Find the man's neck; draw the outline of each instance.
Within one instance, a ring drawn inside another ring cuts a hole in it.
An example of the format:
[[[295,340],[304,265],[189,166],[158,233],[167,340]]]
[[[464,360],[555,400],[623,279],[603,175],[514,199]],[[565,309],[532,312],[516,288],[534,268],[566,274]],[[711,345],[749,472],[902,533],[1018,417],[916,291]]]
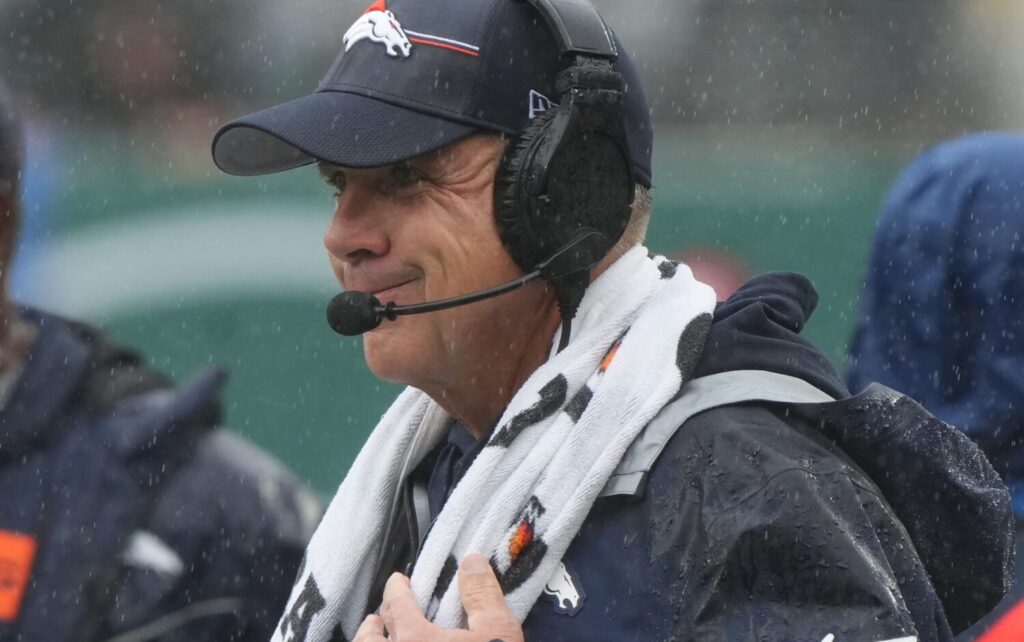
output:
[[[490,432],[514,396],[526,381],[548,358],[554,337],[562,320],[553,296],[543,304],[519,308],[539,310],[528,318],[537,320],[532,324],[524,322],[522,318],[498,330],[499,340],[490,341],[482,351],[476,351],[482,358],[474,359],[471,366],[466,368],[450,368],[464,375],[456,381],[447,380],[424,390],[451,415],[459,419],[477,439]],[[591,283],[632,247],[616,247],[591,271]]]
[[[555,333],[560,323],[560,317],[556,314],[544,316],[543,321],[527,329],[525,325],[518,327],[517,332],[502,335],[501,340],[491,342],[478,358],[474,359],[472,367],[460,369],[462,375],[460,379],[426,392],[450,414],[459,419],[477,440],[490,432],[514,396],[534,371],[547,360]]]

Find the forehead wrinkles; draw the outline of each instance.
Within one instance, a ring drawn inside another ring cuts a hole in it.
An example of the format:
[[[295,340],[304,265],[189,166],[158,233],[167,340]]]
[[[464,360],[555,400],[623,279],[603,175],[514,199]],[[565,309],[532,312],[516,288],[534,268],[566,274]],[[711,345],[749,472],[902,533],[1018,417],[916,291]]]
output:
[[[492,180],[503,152],[503,146],[498,138],[493,136],[475,136],[423,157],[424,165],[419,165],[429,175],[442,183],[474,183],[478,180]]]

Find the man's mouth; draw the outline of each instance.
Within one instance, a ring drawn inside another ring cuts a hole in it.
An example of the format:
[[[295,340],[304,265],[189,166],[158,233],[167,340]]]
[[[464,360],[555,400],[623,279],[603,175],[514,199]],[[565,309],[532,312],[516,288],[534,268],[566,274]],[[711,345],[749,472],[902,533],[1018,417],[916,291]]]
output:
[[[385,304],[393,301],[397,304],[404,304],[405,302],[396,299],[403,294],[402,289],[416,279],[411,279],[393,285],[389,285],[369,292],[380,301]]]

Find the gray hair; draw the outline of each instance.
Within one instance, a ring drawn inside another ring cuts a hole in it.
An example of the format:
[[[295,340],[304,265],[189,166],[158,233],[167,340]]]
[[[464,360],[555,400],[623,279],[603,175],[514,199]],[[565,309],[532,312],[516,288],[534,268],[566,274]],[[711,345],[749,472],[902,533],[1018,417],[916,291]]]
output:
[[[4,86],[0,83],[0,187],[17,188],[21,175],[24,149],[23,133],[21,124],[12,96]]]
[[[653,202],[651,194],[649,189],[637,184],[635,188],[635,194],[631,209],[631,215],[625,230],[611,253],[617,257],[623,254],[632,247],[642,244],[645,240],[649,225]]]

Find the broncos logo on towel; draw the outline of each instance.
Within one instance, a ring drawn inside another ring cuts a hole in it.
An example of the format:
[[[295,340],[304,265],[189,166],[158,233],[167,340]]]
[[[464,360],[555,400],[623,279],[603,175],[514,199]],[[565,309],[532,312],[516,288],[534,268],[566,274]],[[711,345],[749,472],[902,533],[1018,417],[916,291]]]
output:
[[[374,5],[356,21],[344,35],[343,42],[347,53],[357,42],[368,39],[372,42],[384,44],[387,48],[387,54],[392,57],[410,57],[412,46],[408,37],[393,13],[389,10],[379,9]]]

